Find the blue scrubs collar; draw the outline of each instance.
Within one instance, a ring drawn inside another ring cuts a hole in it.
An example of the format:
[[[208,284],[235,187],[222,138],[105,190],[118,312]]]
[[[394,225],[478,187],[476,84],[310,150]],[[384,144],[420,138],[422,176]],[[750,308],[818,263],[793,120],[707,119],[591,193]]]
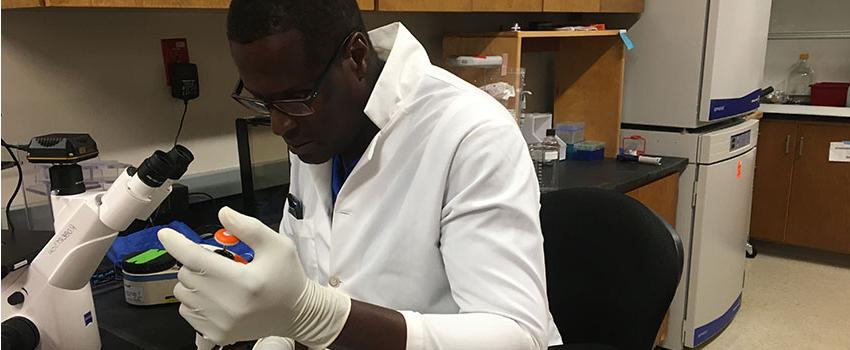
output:
[[[344,183],[360,159],[362,157],[357,157],[347,164],[346,165],[340,154],[338,154],[333,156],[332,161],[331,187],[332,195],[332,204],[335,204],[338,195]]]

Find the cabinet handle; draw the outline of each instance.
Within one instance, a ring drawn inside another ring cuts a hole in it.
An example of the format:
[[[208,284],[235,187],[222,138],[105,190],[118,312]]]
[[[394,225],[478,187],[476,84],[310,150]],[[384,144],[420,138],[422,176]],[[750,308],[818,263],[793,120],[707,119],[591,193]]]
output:
[[[786,155],[790,153],[790,144],[791,136],[792,135],[788,134],[785,139],[785,153]]]
[[[805,137],[801,136],[799,141],[798,156],[801,157],[803,156],[804,138]]]

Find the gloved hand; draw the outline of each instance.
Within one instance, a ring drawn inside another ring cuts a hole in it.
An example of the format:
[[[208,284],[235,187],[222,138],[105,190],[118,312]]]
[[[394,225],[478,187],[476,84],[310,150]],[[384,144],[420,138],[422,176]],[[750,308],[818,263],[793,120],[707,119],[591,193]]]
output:
[[[270,336],[258,340],[253,347],[252,350],[294,350],[295,346],[294,341],[288,338],[277,337],[275,336]]]
[[[219,212],[219,219],[227,231],[244,242],[254,250],[255,258],[250,264],[242,264],[228,259],[198,245],[172,229],[161,229],[157,235],[167,251],[184,265],[178,273],[178,282],[174,289],[174,296],[182,303],[178,311],[196,330],[217,344],[226,345],[239,341],[251,340],[273,335],[291,338],[312,348],[326,348],[335,340],[347,320],[352,302],[348,296],[308,279],[304,273],[292,241],[269,228],[256,219],[241,214],[225,206]]]

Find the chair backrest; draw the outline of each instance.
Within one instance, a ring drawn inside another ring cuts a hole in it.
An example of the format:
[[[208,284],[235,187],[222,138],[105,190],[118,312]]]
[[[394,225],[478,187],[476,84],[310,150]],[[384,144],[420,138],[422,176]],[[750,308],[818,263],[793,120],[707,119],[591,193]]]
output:
[[[636,200],[618,192],[599,189],[581,188],[548,193],[542,197],[541,222],[544,239],[548,296],[553,317],[565,343],[593,343],[610,345],[620,349],[652,349],[655,337],[676,291],[681,275],[683,263],[683,248],[679,237],[669,225],[652,211]]]

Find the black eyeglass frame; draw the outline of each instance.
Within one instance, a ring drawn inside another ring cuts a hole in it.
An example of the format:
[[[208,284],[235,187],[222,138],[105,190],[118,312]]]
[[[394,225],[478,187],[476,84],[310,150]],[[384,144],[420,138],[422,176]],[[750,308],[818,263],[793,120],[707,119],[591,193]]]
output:
[[[320,89],[328,73],[342,50],[358,31],[350,33],[340,44],[316,81],[310,93],[305,98],[275,100],[267,102],[260,99],[243,96],[240,96],[245,85],[240,77],[231,95],[232,98],[245,107],[249,109],[264,115],[270,115],[271,110],[270,106],[280,112],[293,117],[304,117],[312,115],[315,111],[311,106],[312,102],[319,96]],[[304,113],[294,112],[297,108],[305,111]],[[291,106],[296,109],[290,109],[285,106]]]

